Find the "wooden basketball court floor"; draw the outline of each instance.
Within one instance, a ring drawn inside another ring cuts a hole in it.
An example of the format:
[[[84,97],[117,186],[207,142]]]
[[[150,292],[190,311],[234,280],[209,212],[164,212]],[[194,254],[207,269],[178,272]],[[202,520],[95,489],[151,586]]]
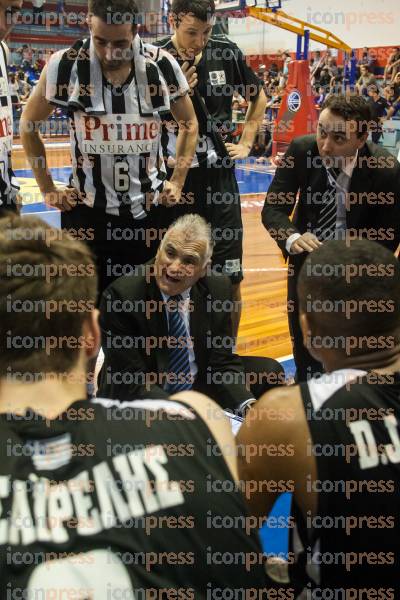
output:
[[[242,285],[243,308],[238,340],[238,353],[245,355],[269,356],[283,360],[290,373],[291,361],[287,362],[292,352],[287,323],[286,300],[286,267],[278,248],[261,223],[261,211],[266,191],[272,175],[266,166],[256,164],[247,160],[236,169],[241,195],[242,213],[244,229],[244,281]],[[15,140],[15,148],[13,152],[13,164],[17,177],[21,181],[24,200],[23,212],[40,213],[46,210],[26,158],[18,140]],[[48,162],[56,182],[67,182],[70,169],[70,156],[69,143],[46,143]]]

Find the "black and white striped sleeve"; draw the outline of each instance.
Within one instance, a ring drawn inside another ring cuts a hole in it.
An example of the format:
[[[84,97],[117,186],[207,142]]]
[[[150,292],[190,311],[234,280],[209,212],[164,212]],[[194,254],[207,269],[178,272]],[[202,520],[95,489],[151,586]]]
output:
[[[170,53],[160,48],[157,61],[157,65],[160,70],[162,75],[165,80],[169,90],[170,101],[172,102],[188,93],[190,89],[185,76],[182,71],[177,61],[172,56]]]
[[[51,56],[47,64],[46,91],[46,100],[53,104],[60,106],[68,106],[69,94],[74,76],[73,70],[74,62],[71,58],[71,49],[64,49],[59,51],[58,51]]]

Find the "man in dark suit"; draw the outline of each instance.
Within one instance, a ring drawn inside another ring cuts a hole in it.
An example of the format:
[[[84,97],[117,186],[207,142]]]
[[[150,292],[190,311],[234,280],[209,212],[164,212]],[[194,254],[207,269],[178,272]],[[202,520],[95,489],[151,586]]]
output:
[[[400,240],[400,166],[396,159],[384,149],[366,141],[368,136],[368,124],[371,118],[369,107],[363,98],[356,96],[330,95],[322,106],[316,135],[305,135],[292,141],[276,172],[267,193],[262,214],[262,222],[282,251],[284,258],[288,258],[288,314],[298,381],[306,380],[314,374],[322,371],[322,365],[313,358],[304,346],[299,324],[296,286],[298,273],[307,255],[328,239],[345,239],[364,238],[377,241],[395,253]],[[321,266],[321,286],[326,275]],[[293,220],[289,218],[294,211]],[[295,209],[298,191],[298,201]]]
[[[284,383],[284,372],[280,364],[271,359],[243,359],[249,362],[245,372],[240,357],[233,353],[234,344],[231,321],[232,303],[232,288],[228,277],[214,274],[206,275],[212,254],[211,229],[200,215],[188,214],[177,220],[168,230],[163,239],[155,260],[139,267],[133,275],[122,277],[109,286],[103,295],[100,307],[100,322],[102,330],[102,346],[105,358],[99,377],[98,395],[121,400],[136,398],[164,399],[173,393],[187,389],[205,392],[225,408],[236,409],[252,401],[273,384]],[[246,382],[256,384],[250,392],[246,387]],[[259,384],[264,374],[264,386]]]

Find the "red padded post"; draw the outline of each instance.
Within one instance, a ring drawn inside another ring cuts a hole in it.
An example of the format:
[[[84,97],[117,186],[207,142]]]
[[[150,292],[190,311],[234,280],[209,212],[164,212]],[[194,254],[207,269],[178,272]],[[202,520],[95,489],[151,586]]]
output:
[[[308,134],[315,133],[318,119],[318,113],[315,107],[310,77],[309,62],[306,60],[294,60],[288,64],[288,79],[285,92],[277,116],[273,134],[273,138],[272,155],[275,156],[286,151],[289,144],[294,137]]]

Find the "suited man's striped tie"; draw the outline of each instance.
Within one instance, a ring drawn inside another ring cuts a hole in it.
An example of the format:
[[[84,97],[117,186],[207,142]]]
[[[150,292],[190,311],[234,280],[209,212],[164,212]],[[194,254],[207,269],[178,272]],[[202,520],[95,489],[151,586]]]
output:
[[[179,304],[182,300],[182,295],[176,295],[170,297],[166,305],[168,314],[169,332],[169,336],[172,342],[169,351],[169,364],[168,369],[170,381],[165,388],[170,394],[180,391],[186,390],[192,388],[188,344],[188,340],[187,331],[182,317],[179,312]],[[182,343],[183,339],[185,343]]]
[[[317,226],[315,230],[315,234],[320,241],[325,241],[333,239],[335,236],[336,225],[337,207],[336,196],[337,198],[337,179],[342,172],[341,169],[335,168],[327,168],[328,178],[328,187],[322,197],[322,205],[317,222]]]

